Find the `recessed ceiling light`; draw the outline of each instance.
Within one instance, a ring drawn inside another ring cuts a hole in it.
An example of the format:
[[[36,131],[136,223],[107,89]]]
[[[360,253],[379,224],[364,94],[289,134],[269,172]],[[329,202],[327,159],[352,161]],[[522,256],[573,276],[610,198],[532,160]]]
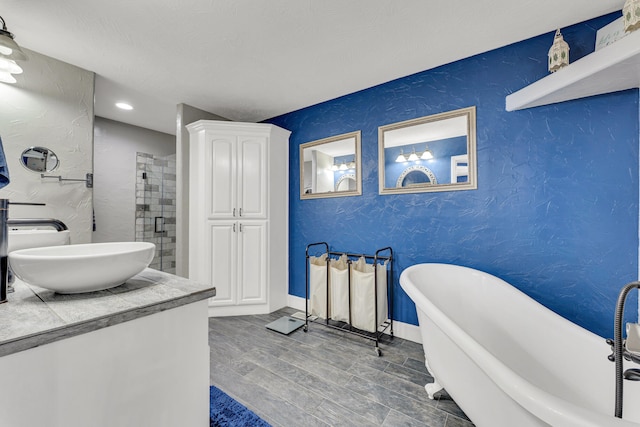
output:
[[[124,110],[133,110],[133,108],[130,104],[122,102],[119,102],[115,104],[116,106],[117,107]]]

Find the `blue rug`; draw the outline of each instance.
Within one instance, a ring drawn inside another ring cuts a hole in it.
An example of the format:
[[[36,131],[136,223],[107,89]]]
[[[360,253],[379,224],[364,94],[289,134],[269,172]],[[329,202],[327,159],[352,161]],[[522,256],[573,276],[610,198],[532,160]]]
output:
[[[219,389],[214,386],[210,386],[210,427],[272,427],[251,411]]]

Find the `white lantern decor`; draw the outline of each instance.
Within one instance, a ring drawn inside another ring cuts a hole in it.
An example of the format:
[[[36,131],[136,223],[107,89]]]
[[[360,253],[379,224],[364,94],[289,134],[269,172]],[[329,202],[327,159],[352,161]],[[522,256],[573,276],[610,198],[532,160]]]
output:
[[[623,9],[624,28],[626,32],[630,32],[640,28],[640,0],[626,0]]]
[[[559,29],[555,33],[554,41],[548,53],[548,68],[550,72],[554,72],[565,66],[569,65],[569,45],[565,42],[561,33]]]

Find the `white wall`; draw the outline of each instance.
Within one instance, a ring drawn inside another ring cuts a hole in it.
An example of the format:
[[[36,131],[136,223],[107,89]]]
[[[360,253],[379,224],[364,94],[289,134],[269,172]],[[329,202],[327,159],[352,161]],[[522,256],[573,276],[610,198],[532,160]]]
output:
[[[44,146],[54,151],[60,159],[60,167],[49,175],[60,175],[65,178],[85,178],[86,173],[92,172],[93,154],[93,119],[94,73],[25,49],[30,60],[19,62],[25,73],[16,76],[18,82],[12,85],[0,83],[0,133],[9,168],[11,182],[0,191],[0,198],[7,198],[15,202],[39,202],[46,203],[45,207],[10,206],[10,218],[27,217],[52,217],[64,221],[70,228],[72,243],[85,243],[91,241],[92,217],[92,191],[80,182],[61,182],[49,179],[41,179],[40,174],[26,169],[18,162],[22,151],[31,146]]]
[[[175,154],[177,140],[171,135],[99,117],[95,117],[95,126],[94,149],[95,154],[94,169],[94,200],[96,223],[96,229],[93,233],[92,242],[135,241],[136,173],[136,151],[163,156]]]
[[[229,120],[224,118],[190,106],[185,104],[178,104],[177,109],[176,154],[177,193],[176,198],[177,219],[176,230],[177,245],[176,250],[176,274],[184,277],[188,277],[189,217],[189,133],[185,126],[189,124],[201,119],[214,120]]]
[[[330,156],[318,150],[313,150],[312,152],[315,168],[312,168],[312,179],[316,179],[316,184],[312,191],[315,193],[321,193],[332,192],[336,189],[334,188],[335,178],[332,170],[333,162],[333,157]]]

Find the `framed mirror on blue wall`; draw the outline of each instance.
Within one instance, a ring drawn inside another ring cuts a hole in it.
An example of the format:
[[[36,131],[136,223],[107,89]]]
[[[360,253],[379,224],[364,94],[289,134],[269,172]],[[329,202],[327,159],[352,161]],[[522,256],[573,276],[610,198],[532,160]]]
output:
[[[385,194],[469,190],[477,188],[476,138],[476,111],[474,106],[466,108],[418,118],[379,127],[379,194]]]
[[[300,145],[300,198],[304,199],[333,197],[354,196],[362,194],[361,154],[361,131],[356,131],[306,143]]]

